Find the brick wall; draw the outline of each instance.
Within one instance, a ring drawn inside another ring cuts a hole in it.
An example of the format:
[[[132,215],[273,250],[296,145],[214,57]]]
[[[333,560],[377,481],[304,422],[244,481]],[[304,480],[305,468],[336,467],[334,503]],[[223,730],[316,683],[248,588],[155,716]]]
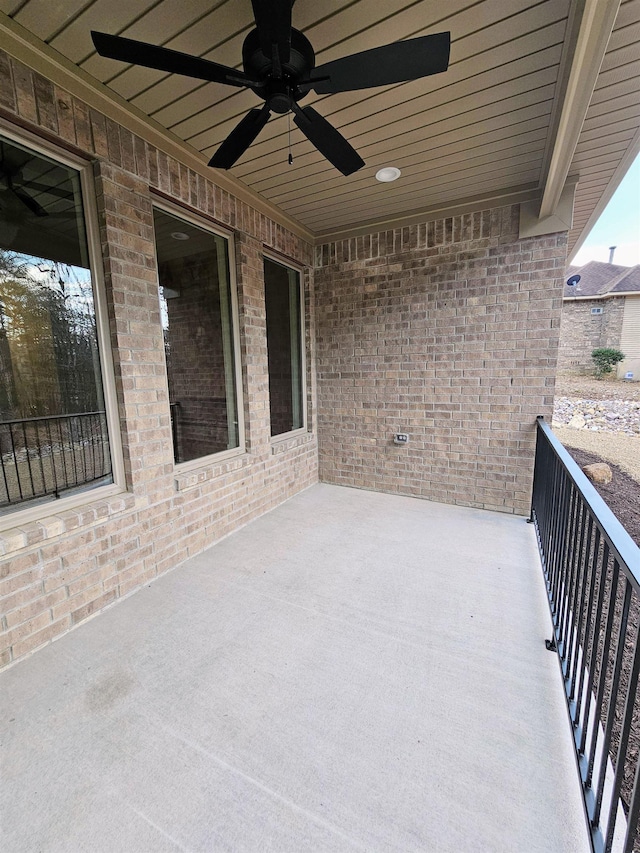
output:
[[[379,233],[316,247],[318,425],[320,474],[323,481],[523,514],[529,511],[536,415],[551,416],[566,249],[565,234],[518,240],[518,208],[511,206]],[[396,447],[391,440],[396,431],[409,433],[409,446]]]
[[[99,492],[89,493],[82,507],[58,513],[54,502],[43,505],[40,519],[0,532],[0,665],[7,665],[69,630],[106,606],[152,580],[317,480],[315,381],[311,373],[314,362],[313,273],[308,268],[304,275],[307,322],[309,433],[273,444],[270,440],[267,357],[263,283],[263,245],[309,268],[312,261],[311,247],[284,228],[62,90],[0,51],[0,110],[36,130],[40,128],[80,149],[95,165],[98,214],[127,491],[118,496],[101,498]],[[235,231],[244,411],[247,452],[186,470],[173,467],[168,390],[159,303],[150,188],[155,188],[195,211],[201,211]]]
[[[563,306],[558,361],[558,372],[568,374],[594,374],[594,365],[591,356],[593,349],[604,347],[620,348],[620,343],[625,299],[618,297],[604,300],[564,301]],[[591,314],[591,308],[602,308],[603,313],[596,315]]]

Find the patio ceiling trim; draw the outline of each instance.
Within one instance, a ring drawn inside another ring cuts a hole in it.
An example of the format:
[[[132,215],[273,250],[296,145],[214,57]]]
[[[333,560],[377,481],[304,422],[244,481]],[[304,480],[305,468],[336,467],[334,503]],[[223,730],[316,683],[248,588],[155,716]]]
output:
[[[555,103],[553,125],[555,132],[547,156],[541,203],[538,216],[541,220],[554,214],[559,203],[567,179],[578,141],[596,84],[610,37],[614,27],[621,0],[574,0],[567,25],[568,34],[565,38],[559,89],[560,94]]]
[[[527,202],[537,203],[540,197],[540,192],[536,184],[526,184],[519,186],[506,188],[496,193],[462,199],[453,205],[427,207],[393,218],[372,220],[356,228],[346,228],[342,230],[321,232],[315,238],[316,245],[362,236],[367,234],[419,224],[433,220],[486,210],[491,208]]]
[[[309,243],[314,244],[314,235],[298,221],[232,176],[208,167],[206,158],[120,96],[99,82],[6,15],[0,11],[0,43],[3,49],[12,56],[63,89],[127,128],[170,156],[175,158],[234,196],[275,221]]]

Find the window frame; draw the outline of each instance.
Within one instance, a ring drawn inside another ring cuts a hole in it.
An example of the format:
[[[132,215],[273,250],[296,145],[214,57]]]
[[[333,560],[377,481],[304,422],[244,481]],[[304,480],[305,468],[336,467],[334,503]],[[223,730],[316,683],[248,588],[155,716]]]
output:
[[[244,410],[244,395],[240,345],[240,331],[234,236],[233,232],[209,221],[204,215],[199,215],[197,210],[187,209],[152,193],[152,209],[157,209],[202,230],[223,238],[227,242],[228,255],[231,322],[234,348],[234,369],[238,438],[238,446],[182,462],[173,461],[174,471],[178,473],[184,473],[213,465],[246,453],[246,440]],[[158,300],[160,305],[160,282],[158,274],[159,266],[154,232],[154,242],[158,296]],[[164,361],[167,398],[169,402],[168,372],[165,357]]]
[[[113,352],[109,322],[102,250],[98,218],[96,189],[92,171],[92,161],[73,154],[29,131],[17,128],[0,117],[0,134],[19,145],[24,146],[77,172],[79,177],[84,222],[93,293],[97,343],[99,353],[107,429],[111,459],[113,483],[91,487],[66,497],[37,498],[22,509],[7,507],[0,516],[0,532],[120,494],[127,491],[120,426],[120,412],[117,396]]]
[[[308,368],[307,359],[307,345],[306,334],[307,330],[306,317],[306,298],[304,283],[304,266],[290,259],[263,248],[263,271],[264,269],[264,260],[268,259],[282,267],[293,270],[298,273],[298,278],[300,313],[300,326],[301,388],[302,414],[302,426],[275,436],[271,435],[271,413],[269,408],[269,436],[271,445],[276,445],[308,433],[308,427],[307,372]],[[266,337],[266,306],[265,308],[265,339]],[[263,293],[265,293],[265,285],[263,280]]]

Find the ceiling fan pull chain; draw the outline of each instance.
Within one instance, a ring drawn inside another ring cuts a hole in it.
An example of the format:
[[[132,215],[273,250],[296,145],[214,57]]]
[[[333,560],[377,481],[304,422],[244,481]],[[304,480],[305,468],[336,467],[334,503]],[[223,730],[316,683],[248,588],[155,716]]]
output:
[[[291,151],[291,111],[289,111],[287,115],[288,115],[288,146],[289,150],[288,157],[288,164],[291,165],[293,164],[293,157]]]

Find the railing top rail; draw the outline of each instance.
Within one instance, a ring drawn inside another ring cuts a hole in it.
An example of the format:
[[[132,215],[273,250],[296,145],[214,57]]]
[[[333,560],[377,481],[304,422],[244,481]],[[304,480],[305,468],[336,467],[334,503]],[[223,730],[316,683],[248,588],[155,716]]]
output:
[[[539,416],[537,420],[538,428],[542,431],[553,450],[565,467],[569,476],[582,494],[584,500],[609,544],[611,552],[621,566],[633,581],[636,591],[640,593],[640,550],[589,480],[555,435],[543,417]]]
[[[95,415],[104,415],[106,410],[99,410],[101,411],[84,412],[70,413],[62,415],[40,416],[36,417],[8,420],[0,421],[0,426],[10,425],[43,421],[60,419],[64,419],[76,417],[85,417]]]

